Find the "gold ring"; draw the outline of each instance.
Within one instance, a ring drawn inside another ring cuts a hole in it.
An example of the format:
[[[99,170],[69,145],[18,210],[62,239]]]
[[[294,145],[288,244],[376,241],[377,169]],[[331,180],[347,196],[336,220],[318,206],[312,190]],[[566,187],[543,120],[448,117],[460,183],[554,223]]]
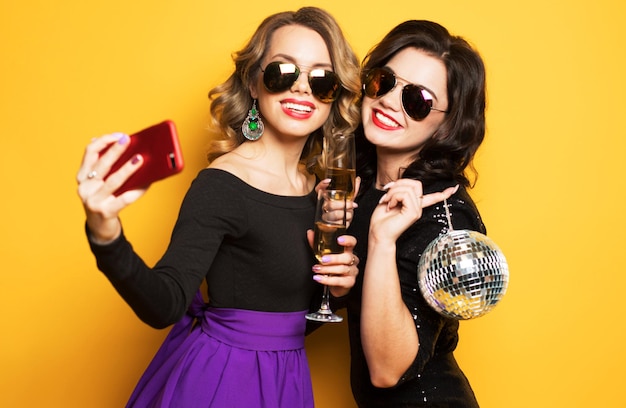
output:
[[[349,265],[349,266],[353,266],[354,265],[356,260],[355,256],[353,256],[350,264]]]

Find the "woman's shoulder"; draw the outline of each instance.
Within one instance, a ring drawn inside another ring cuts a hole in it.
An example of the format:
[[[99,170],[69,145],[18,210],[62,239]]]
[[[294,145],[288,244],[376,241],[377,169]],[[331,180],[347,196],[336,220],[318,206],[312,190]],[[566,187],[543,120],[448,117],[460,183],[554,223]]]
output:
[[[315,175],[308,173],[304,167],[300,165],[298,169],[301,179],[298,184],[286,179],[286,175],[281,172],[281,168],[271,161],[271,158],[259,158],[255,153],[241,149],[223,155],[210,164],[209,169],[220,170],[230,174],[252,188],[272,195],[290,197],[308,196],[314,188],[316,181]],[[301,188],[295,188],[289,187],[300,184]]]
[[[200,202],[213,201],[218,200],[222,202],[227,202],[239,200],[246,189],[246,184],[230,172],[220,169],[207,167],[200,170],[192,182],[186,194],[186,201]]]
[[[200,170],[190,189],[188,195],[197,197],[199,195],[207,199],[215,200],[217,197],[220,201],[241,204],[248,201],[261,202],[273,206],[278,206],[282,208],[299,208],[311,206],[311,200],[315,198],[315,189],[305,195],[299,196],[278,195],[264,190],[250,184],[245,180],[241,179],[238,175],[222,168],[212,167],[208,167]]]
[[[207,168],[207,170],[211,169],[225,172],[249,184],[249,178],[248,167],[241,156],[233,152],[229,152],[215,159]]]
[[[430,218],[449,227],[448,222],[448,213],[450,217],[451,227],[454,229],[468,229],[480,232],[485,233],[486,229],[479,211],[476,205],[466,187],[460,185],[458,191],[445,201],[434,205],[424,210],[424,218]],[[448,187],[455,186],[454,182],[437,182],[429,185],[424,192],[427,193],[441,191]]]

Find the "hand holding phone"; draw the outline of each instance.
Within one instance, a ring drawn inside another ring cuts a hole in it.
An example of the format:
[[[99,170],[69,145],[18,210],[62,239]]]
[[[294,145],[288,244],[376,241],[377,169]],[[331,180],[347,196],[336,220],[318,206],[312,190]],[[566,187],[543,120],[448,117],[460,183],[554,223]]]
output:
[[[175,124],[170,120],[166,120],[160,123],[147,128],[131,135],[128,148],[111,168],[109,174],[113,173],[134,156],[140,154],[143,159],[143,164],[114,194],[118,196],[126,191],[147,187],[154,182],[176,174],[183,170],[184,164]]]

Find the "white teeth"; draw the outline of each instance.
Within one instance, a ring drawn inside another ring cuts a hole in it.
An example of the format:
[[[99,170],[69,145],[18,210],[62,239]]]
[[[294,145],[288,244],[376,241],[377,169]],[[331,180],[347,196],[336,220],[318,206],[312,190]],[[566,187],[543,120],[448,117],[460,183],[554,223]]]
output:
[[[293,103],[284,103],[284,105],[287,109],[308,113],[312,111],[312,108],[309,106],[301,105]]]
[[[384,115],[383,115],[379,112],[375,112],[375,117],[381,122],[385,125],[391,127],[399,127],[399,125],[394,121],[388,117]]]

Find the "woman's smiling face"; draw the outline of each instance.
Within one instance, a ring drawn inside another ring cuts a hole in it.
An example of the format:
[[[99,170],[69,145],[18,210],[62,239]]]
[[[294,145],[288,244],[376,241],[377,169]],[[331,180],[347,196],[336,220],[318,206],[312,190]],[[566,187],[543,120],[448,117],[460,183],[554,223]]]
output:
[[[364,96],[362,104],[362,119],[366,138],[377,147],[379,154],[387,152],[397,154],[406,154],[413,157],[434,133],[443,121],[445,117],[445,113],[433,109],[423,120],[418,121],[411,118],[404,112],[401,99],[402,88],[409,83],[421,86],[427,90],[433,97],[433,107],[444,111],[448,109],[447,90],[447,69],[442,61],[416,48],[405,48],[399,52],[387,63],[386,67],[393,71],[398,77],[396,87],[389,92],[375,99]]]
[[[283,92],[271,93],[266,90],[263,84],[262,75],[258,75],[257,79],[251,89],[252,97],[258,99],[258,107],[265,125],[265,131],[277,135],[307,136],[325,123],[330,114],[332,103],[323,103],[313,96],[308,80],[308,73],[313,68],[320,68],[332,71],[333,67],[329,52],[323,38],[316,32],[308,28],[298,25],[289,25],[277,29],[273,34],[270,42],[270,46],[261,64],[262,70],[271,62],[277,61],[293,63],[301,68],[301,74],[291,88]]]

